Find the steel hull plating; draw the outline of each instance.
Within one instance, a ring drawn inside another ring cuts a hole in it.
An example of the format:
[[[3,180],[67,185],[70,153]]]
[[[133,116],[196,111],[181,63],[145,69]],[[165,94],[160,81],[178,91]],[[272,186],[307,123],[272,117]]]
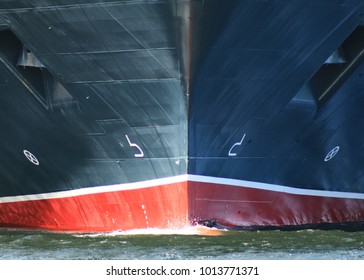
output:
[[[191,203],[190,208],[190,217],[200,223],[204,222],[211,226],[220,226],[228,228],[239,229],[310,228],[319,227],[342,226],[347,222],[353,223],[362,222],[364,218],[363,213],[363,195],[328,192],[301,191],[294,188],[242,181],[204,177],[195,180],[190,182],[189,193]]]
[[[362,222],[364,218],[364,196],[352,193],[345,193],[314,191],[301,191],[294,188],[227,179],[198,176],[181,176],[129,184],[105,186],[100,187],[44,194],[0,198],[1,226],[6,227],[73,232],[104,232],[145,228],[162,228],[177,229],[196,224],[233,229],[311,228],[323,225],[329,227],[342,226],[347,223],[354,224]]]
[[[361,0],[313,1],[218,0],[134,1],[66,1],[56,0],[32,1],[11,0],[0,3],[0,169],[0,226],[75,232],[96,232],[153,227],[164,228],[179,228],[194,224],[241,229],[361,225],[364,221],[364,106],[364,6]]]
[[[34,229],[43,229],[57,231],[80,232],[106,232],[118,230],[127,230],[143,228],[182,228],[188,225],[188,212],[187,183],[179,178],[173,180],[158,180],[136,184],[114,185],[75,191],[69,191],[39,195],[6,198],[2,199],[0,206],[1,217],[0,222],[1,226]]]

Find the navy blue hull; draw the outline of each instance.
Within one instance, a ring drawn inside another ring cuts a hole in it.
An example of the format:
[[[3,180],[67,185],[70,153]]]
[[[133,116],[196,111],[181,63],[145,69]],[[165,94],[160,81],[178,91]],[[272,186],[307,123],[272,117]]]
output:
[[[191,95],[189,126],[189,173],[194,174],[246,180],[309,189],[363,193],[363,174],[364,153],[362,147],[363,139],[361,135],[364,125],[362,77],[364,66],[360,61],[326,98],[318,98],[325,92],[325,81],[333,83],[340,78],[343,70],[334,77],[329,67],[335,68],[335,64],[323,64],[348,37],[348,43],[361,48],[361,43],[349,38],[353,32],[361,33],[361,5],[337,5],[296,1],[292,4],[245,1],[239,1],[224,22],[222,31],[216,33],[212,44],[204,50],[205,55]],[[321,68],[320,81],[313,81]],[[328,160],[329,152],[336,154]]]

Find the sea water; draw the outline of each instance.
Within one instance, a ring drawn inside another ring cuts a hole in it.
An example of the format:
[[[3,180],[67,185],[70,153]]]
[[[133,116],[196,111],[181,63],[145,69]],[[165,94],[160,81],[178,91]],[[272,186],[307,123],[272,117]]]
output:
[[[343,260],[364,259],[364,231],[356,231],[352,232],[336,230],[310,230],[288,231],[269,230],[265,231],[235,231],[219,230],[205,231],[195,227],[190,227],[185,229],[171,230],[149,229],[101,234],[83,234],[53,233],[41,231],[9,230],[0,230],[0,260],[99,260],[214,260],[218,259],[227,260],[231,259],[272,260]]]

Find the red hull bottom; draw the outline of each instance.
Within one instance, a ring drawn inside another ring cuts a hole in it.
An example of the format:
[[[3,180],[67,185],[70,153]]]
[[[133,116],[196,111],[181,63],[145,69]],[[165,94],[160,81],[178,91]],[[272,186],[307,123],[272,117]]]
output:
[[[271,190],[235,185],[189,180],[185,179],[166,184],[138,187],[130,189],[103,192],[99,190],[94,193],[75,195],[59,195],[50,199],[45,193],[44,198],[24,197],[0,201],[0,227],[38,229],[72,232],[106,232],[118,230],[127,230],[148,228],[175,229],[181,228],[204,221],[211,221],[219,225],[231,228],[249,228],[299,226],[324,224],[357,223],[364,221],[364,198],[336,197],[302,194],[294,194],[283,191]]]
[[[291,227],[302,227],[326,224],[358,223],[364,221],[364,199],[359,199],[315,196],[309,195],[298,195],[281,192],[216,184],[211,183],[191,182],[189,187],[190,197],[194,197],[190,201],[190,218],[197,221],[206,220],[230,228],[242,228]]]
[[[132,190],[116,191],[59,198],[4,203],[0,204],[0,226],[9,227],[50,230],[55,231],[82,232],[108,232],[118,230],[127,230],[145,228],[178,228],[188,225],[187,182],[173,184],[156,186]]]

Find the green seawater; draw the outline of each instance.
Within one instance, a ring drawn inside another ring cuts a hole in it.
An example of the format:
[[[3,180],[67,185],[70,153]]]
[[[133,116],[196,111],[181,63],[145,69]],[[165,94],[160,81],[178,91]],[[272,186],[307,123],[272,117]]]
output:
[[[198,235],[195,230],[192,228],[179,231],[159,230],[150,229],[130,232],[116,232],[105,234],[76,234],[54,233],[39,231],[0,230],[0,260],[89,260],[93,259],[100,260],[198,260],[220,259],[224,260],[231,259],[238,260],[242,259],[259,260],[288,260],[292,259],[299,260],[357,260],[364,259],[364,231],[351,232],[336,230],[264,231],[221,231],[221,235],[217,236]]]

